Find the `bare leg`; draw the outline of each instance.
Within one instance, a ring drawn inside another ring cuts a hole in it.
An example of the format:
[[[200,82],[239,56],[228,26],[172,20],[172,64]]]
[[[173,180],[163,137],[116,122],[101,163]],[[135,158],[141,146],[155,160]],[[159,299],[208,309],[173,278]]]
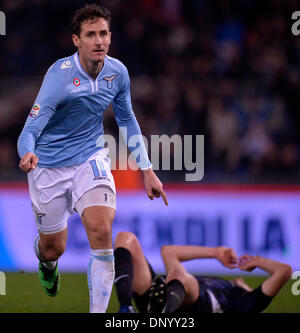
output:
[[[67,237],[67,228],[55,234],[45,234],[39,233],[40,237],[40,239],[38,243],[39,251],[40,255],[47,261],[54,261],[58,260],[60,256],[64,253],[66,245]]]
[[[173,252],[174,247],[164,246],[161,251],[162,257],[164,261],[167,272],[167,276],[166,281],[168,282],[172,280],[179,280],[184,287],[185,291],[185,295],[183,303],[186,304],[190,304],[194,303],[197,299],[199,295],[199,285],[197,279],[191,274],[187,272],[185,268],[177,257]]]
[[[94,206],[92,207],[85,208],[81,217],[89,240],[90,245],[92,249],[107,249],[112,248],[112,236],[111,232],[113,220],[115,215],[115,210],[112,208],[104,206]]]
[[[124,248],[128,250],[131,254],[133,263],[134,273],[132,287],[133,291],[140,295],[144,294],[150,287],[152,279],[150,270],[147,262],[144,256],[144,254],[140,244],[137,238],[133,233],[129,232],[119,232],[115,240],[115,249],[120,248]]]

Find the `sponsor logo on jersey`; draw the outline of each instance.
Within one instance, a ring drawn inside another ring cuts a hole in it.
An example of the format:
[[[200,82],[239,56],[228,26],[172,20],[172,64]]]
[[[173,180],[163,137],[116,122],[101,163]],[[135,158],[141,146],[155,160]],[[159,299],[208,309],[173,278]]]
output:
[[[78,78],[74,78],[73,83],[77,88],[80,84],[80,79]]]
[[[89,89],[85,86],[81,86],[81,87],[74,88],[70,90],[70,93],[74,94],[72,93],[78,93],[83,91],[87,91]]]
[[[94,177],[93,180],[106,180],[110,182],[110,179],[108,177],[104,176],[96,176],[98,177]]]
[[[38,104],[34,104],[29,115],[30,117],[35,118],[37,117],[40,110],[40,105]]]
[[[113,76],[103,78],[107,83],[107,87],[110,89],[112,89],[113,85],[113,80],[119,75],[115,74],[117,75],[111,75]]]
[[[73,67],[73,64],[72,66],[71,61],[67,60],[66,62],[65,60],[61,66],[61,69],[64,69]]]

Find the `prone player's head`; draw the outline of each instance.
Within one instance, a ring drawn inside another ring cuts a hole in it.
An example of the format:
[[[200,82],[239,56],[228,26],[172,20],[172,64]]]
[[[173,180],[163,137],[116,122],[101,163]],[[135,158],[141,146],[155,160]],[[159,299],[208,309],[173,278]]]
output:
[[[72,37],[74,45],[77,47],[80,54],[85,60],[95,62],[102,62],[108,52],[111,41],[111,34],[110,30],[111,16],[108,10],[95,4],[89,4],[77,10],[74,14],[72,22],[73,26],[73,33]]]

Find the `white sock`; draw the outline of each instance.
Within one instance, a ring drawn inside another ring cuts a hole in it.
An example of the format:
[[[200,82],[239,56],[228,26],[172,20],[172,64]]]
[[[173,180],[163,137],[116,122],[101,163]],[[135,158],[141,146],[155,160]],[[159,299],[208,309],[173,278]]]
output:
[[[38,233],[34,241],[34,250],[37,257],[44,267],[48,269],[49,270],[54,270],[56,266],[57,262],[58,261],[48,261],[44,258],[40,252],[40,250],[38,244],[40,237]]]
[[[105,313],[108,306],[113,285],[114,278],[115,274],[114,263],[114,258],[113,249],[104,249],[100,250],[90,250],[90,259],[88,269],[88,282],[90,297],[90,313]]]

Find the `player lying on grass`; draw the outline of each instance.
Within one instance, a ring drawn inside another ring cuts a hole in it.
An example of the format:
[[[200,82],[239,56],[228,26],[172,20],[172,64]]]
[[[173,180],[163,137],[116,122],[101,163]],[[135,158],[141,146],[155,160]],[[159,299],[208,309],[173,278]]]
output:
[[[291,276],[291,267],[283,263],[258,256],[243,255],[238,259],[234,250],[227,247],[180,246],[172,245],[162,247],[161,253],[167,273],[166,277],[156,275],[144,256],[140,243],[134,234],[129,232],[119,232],[115,241],[115,284],[120,306],[119,312],[136,312],[131,303],[133,298],[140,313],[180,313],[185,312],[192,313],[261,312],[267,307]],[[195,276],[187,272],[181,262],[198,258],[215,258],[226,267],[231,269],[236,268],[249,272],[256,268],[260,268],[272,275],[254,290],[244,282],[241,277],[230,281],[215,277],[203,276]]]

